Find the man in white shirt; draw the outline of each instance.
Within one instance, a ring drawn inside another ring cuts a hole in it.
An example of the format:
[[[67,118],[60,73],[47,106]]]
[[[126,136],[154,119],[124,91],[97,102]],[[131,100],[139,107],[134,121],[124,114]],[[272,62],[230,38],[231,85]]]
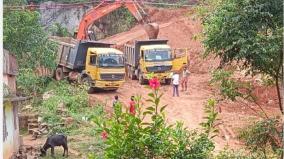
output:
[[[173,90],[173,98],[176,94],[179,98],[178,85],[179,87],[179,74],[176,72],[175,71],[173,76],[172,76]]]
[[[181,83],[182,87],[182,91],[187,91],[188,80],[190,73],[186,66],[183,68],[182,74],[182,78]]]

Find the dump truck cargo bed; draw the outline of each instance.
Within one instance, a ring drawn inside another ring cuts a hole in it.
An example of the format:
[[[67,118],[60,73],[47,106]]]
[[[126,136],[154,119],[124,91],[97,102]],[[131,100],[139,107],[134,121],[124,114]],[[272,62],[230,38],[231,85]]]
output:
[[[59,44],[58,48],[57,57],[57,64],[61,66],[65,67],[72,70],[81,70],[85,68],[86,56],[88,48],[92,47],[101,48],[109,48],[114,44],[101,42],[95,41],[79,41],[76,43],[73,41],[67,41],[61,42],[63,41],[57,41],[61,39],[56,39],[58,40],[54,40]]]

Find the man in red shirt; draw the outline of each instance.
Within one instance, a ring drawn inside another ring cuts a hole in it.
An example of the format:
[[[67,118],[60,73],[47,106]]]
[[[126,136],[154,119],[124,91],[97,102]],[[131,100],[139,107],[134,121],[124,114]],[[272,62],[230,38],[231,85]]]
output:
[[[135,115],[136,111],[135,109],[135,105],[134,96],[131,96],[131,101],[129,103],[130,107],[129,110],[130,114]]]

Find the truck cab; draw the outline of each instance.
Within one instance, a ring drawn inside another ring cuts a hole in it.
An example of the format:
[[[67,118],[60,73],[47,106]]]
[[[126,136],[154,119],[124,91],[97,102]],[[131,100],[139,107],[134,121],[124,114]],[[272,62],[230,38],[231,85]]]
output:
[[[161,45],[142,45],[140,49],[140,54],[141,54],[139,71],[137,75],[138,78],[141,84],[147,82],[145,81],[147,73],[154,73],[155,77],[162,80],[166,80],[172,78],[170,77],[170,73],[171,71],[173,66],[172,59],[171,49],[169,45],[163,44],[159,44]],[[169,80],[165,82],[170,82],[170,80]]]
[[[126,64],[127,74],[131,79],[138,79],[140,84],[143,84],[147,82],[147,75],[151,73],[160,80],[165,82],[166,84],[170,84],[171,80],[171,76],[173,71],[179,71],[182,67],[184,65],[188,62],[187,52],[184,48],[182,52],[179,48],[179,53],[180,54],[176,55],[177,49],[173,49],[167,44],[167,40],[154,39],[156,40],[150,40],[136,41],[134,45],[125,45],[124,51]]]
[[[83,78],[87,78],[91,79],[90,83],[89,83],[91,87],[96,88],[100,88],[106,90],[116,90],[124,83],[125,71],[123,53],[120,51],[116,49],[112,48],[89,48],[87,52],[86,64],[85,65],[86,67],[83,75],[82,76]]]
[[[57,67],[55,71],[55,80],[62,80],[66,78],[71,81],[76,81],[87,84],[91,88],[89,92],[93,92],[94,88],[98,88],[104,90],[116,90],[124,83],[125,79],[125,72],[123,52],[111,47],[114,44],[95,41],[84,40],[78,41],[71,38],[67,38],[51,37],[51,41],[52,40],[59,44],[58,49],[56,63],[57,61]]]

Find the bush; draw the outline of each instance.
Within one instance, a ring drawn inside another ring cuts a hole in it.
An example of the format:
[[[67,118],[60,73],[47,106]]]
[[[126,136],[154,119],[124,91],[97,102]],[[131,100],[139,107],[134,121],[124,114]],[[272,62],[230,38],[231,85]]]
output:
[[[49,30],[53,36],[65,37],[69,37],[73,35],[72,34],[68,32],[67,28],[63,27],[61,24],[57,23],[55,23]]]
[[[66,81],[60,81],[58,82],[51,82],[47,87],[45,91],[50,94],[50,98],[41,101],[39,108],[40,113],[43,117],[44,121],[51,125],[52,129],[51,133],[55,133],[55,132],[59,133],[61,132],[70,133],[71,129],[78,128],[79,124],[82,120],[82,117],[90,116],[93,113],[86,109],[88,106],[88,95],[86,89],[82,86],[75,86],[70,84]],[[71,116],[74,120],[73,124],[67,127],[62,128],[60,124],[65,123],[61,118],[67,116]],[[60,105],[64,107],[63,108],[67,111],[63,114],[57,111],[62,108],[57,107]]]
[[[281,149],[283,145],[281,141],[281,135],[280,131],[282,127],[282,126],[279,120],[274,118],[267,118],[269,119],[264,119],[256,122],[249,126],[241,132],[240,136],[239,136],[244,142],[246,146],[250,151],[255,153],[255,155],[259,158],[279,158],[281,153]]]
[[[160,82],[154,78],[149,80],[151,91],[148,95],[149,99],[146,100],[151,104],[148,107],[141,102],[141,96],[135,97],[135,110],[123,111],[121,103],[116,104],[114,114],[111,118],[106,120],[94,119],[94,121],[97,125],[105,142],[106,146],[104,150],[104,158],[117,158],[118,155],[121,158],[184,158],[201,159],[208,158],[211,152],[214,148],[214,145],[209,136],[209,131],[213,130],[211,126],[205,127],[200,131],[194,130],[190,131],[183,127],[182,123],[179,123],[171,125],[167,124],[165,120],[165,115],[164,111],[167,105],[161,107],[160,104],[161,98],[163,94],[159,93]],[[95,155],[90,155],[89,158],[95,158]]]
[[[217,154],[214,158],[217,159],[255,159],[251,156],[252,155],[242,150],[231,150],[226,148],[226,149],[223,150]]]
[[[43,92],[43,91],[50,81],[52,81],[53,80],[49,77],[40,77],[35,75],[33,71],[33,69],[19,69],[19,74],[17,77],[17,88],[19,93],[30,96],[31,95],[36,95]]]

